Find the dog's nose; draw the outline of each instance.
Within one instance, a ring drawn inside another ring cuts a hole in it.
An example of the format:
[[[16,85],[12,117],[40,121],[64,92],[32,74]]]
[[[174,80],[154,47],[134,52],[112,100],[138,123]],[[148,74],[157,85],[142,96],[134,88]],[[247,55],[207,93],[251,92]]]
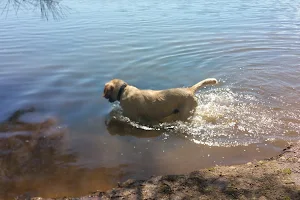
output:
[[[111,98],[110,97],[110,95],[108,94],[103,94],[102,96],[107,99]]]

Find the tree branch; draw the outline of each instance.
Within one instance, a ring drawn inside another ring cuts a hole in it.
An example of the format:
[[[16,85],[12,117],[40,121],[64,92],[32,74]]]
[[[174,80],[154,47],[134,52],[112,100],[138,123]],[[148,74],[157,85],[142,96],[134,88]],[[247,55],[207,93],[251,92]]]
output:
[[[61,0],[0,0],[0,5],[4,3],[4,7],[0,6],[0,9],[2,9],[1,15],[5,14],[7,17],[7,15],[10,10],[10,8],[14,8],[16,15],[21,7],[25,10],[37,9],[40,10],[41,15],[44,19],[48,20],[51,15],[53,19],[57,19],[61,18],[66,15],[64,14],[69,11],[69,8],[60,4]]]

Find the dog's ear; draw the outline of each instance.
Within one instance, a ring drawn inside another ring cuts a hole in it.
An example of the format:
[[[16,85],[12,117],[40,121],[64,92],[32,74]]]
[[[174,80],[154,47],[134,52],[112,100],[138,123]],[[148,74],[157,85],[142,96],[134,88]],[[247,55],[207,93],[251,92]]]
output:
[[[113,92],[114,88],[114,86],[110,84],[106,84],[104,88],[103,97],[107,98],[106,99],[110,98]]]

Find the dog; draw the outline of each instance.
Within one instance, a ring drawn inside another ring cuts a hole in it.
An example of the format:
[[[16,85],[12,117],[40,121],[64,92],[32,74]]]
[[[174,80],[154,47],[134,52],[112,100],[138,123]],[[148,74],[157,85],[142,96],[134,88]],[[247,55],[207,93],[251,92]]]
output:
[[[180,121],[187,121],[194,113],[195,109],[197,106],[197,101],[195,94],[200,88],[209,85],[213,85],[219,82],[214,78],[209,78],[204,80],[203,80],[192,86],[187,88],[175,88],[163,90],[141,90],[133,86],[128,84],[124,81],[119,79],[114,79],[110,81],[105,84],[103,93],[103,97],[107,99],[112,103],[119,100],[121,106],[123,110],[123,115],[131,120],[143,122],[151,122],[156,123]]]

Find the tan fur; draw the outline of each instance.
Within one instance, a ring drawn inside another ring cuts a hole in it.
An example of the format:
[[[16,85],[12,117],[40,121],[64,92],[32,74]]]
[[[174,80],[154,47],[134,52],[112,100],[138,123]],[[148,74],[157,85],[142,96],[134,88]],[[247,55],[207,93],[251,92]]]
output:
[[[150,122],[170,122],[180,120],[187,120],[193,113],[197,105],[197,100],[195,96],[195,92],[202,87],[211,84],[217,84],[217,80],[213,78],[209,78],[199,82],[191,87],[187,88],[176,88],[164,90],[141,90],[133,86],[129,85],[126,86],[122,95],[120,99],[120,104],[123,110],[123,114],[128,117],[132,120],[140,120]],[[105,84],[103,96],[111,102],[113,102],[117,100],[118,93],[121,87],[125,82],[119,79],[114,79]]]

